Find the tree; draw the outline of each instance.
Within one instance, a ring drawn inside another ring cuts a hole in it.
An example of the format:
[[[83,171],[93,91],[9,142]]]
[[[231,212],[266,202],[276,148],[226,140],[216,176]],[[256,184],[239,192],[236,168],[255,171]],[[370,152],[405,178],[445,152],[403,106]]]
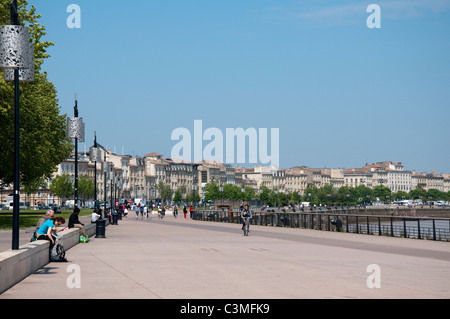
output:
[[[345,203],[346,205],[350,205],[356,202],[356,189],[352,187],[347,186],[343,186],[339,188],[337,192],[341,203]]]
[[[373,189],[373,196],[379,198],[381,202],[382,201],[387,201],[391,196],[391,189],[385,186],[381,185],[377,186]]]
[[[185,198],[185,196],[187,192],[187,188],[185,184],[183,184],[178,187],[178,191],[179,191],[183,199],[184,196]]]
[[[42,178],[49,179],[59,163],[69,156],[73,147],[66,135],[66,116],[59,114],[60,110],[58,106],[56,89],[52,83],[47,80],[47,74],[41,71],[41,67],[45,59],[49,57],[46,49],[54,44],[40,39],[46,34],[45,27],[38,23],[39,15],[33,5],[29,10],[27,1],[19,1],[19,16],[22,23],[30,27],[30,37],[35,45],[35,81],[30,83],[20,83],[20,177],[22,185],[31,187]],[[14,84],[3,81],[3,70],[0,70],[0,142],[0,180],[6,184],[12,183],[14,179]],[[10,12],[9,8],[10,0],[0,0],[0,24],[10,24]]]
[[[359,201],[366,204],[373,200],[373,190],[370,188],[364,185],[358,185],[360,186],[356,187],[356,195]]]
[[[24,185],[23,190],[24,193],[27,194],[29,200],[30,195],[35,193],[41,188],[47,187],[46,186],[46,182],[44,178],[42,177],[31,183]],[[34,205],[34,203],[30,204],[33,205]]]
[[[425,202],[427,198],[427,191],[422,188],[420,186],[415,189],[410,191],[409,194],[410,198],[415,199],[423,199]]]
[[[182,201],[182,195],[180,190],[179,189],[175,192],[174,199],[173,197],[174,202],[179,203]]]
[[[290,193],[290,199],[289,203],[292,204],[296,204],[300,203],[302,199],[301,194],[300,196],[298,192],[294,192]]]
[[[277,195],[278,204],[281,206],[285,206],[288,205],[289,199],[288,195],[287,194],[283,192],[279,192]]]
[[[230,184],[226,184],[225,186],[224,184],[223,198],[232,201],[237,201],[241,199],[240,190],[240,188],[236,186],[234,186]]]
[[[399,191],[395,193],[394,192],[393,196],[395,200],[405,200],[410,198],[409,194],[403,191]]]
[[[170,187],[171,186],[166,184],[162,181],[160,181],[157,186],[157,188],[160,194],[161,200],[165,201],[166,200],[170,200],[172,199],[173,191]]]
[[[330,204],[336,200],[336,191],[331,184],[327,184],[329,185],[325,185],[319,189],[318,188],[316,193],[320,203]]]
[[[61,202],[65,202],[67,199],[71,198],[74,194],[74,186],[71,178],[68,174],[64,174],[54,178],[50,186],[50,190],[52,193],[60,198]]]
[[[90,179],[83,175],[79,177],[78,182],[78,195],[80,199],[82,199],[83,202],[95,196],[95,192],[94,188],[95,188],[94,182]]]
[[[427,199],[434,200],[440,200],[445,199],[445,193],[442,192],[442,191],[435,189],[429,189],[426,196],[427,196]]]
[[[213,201],[219,199],[220,199],[221,194],[220,193],[218,185],[214,183],[208,183],[204,188],[205,195],[204,197],[205,201]]]
[[[44,188],[46,186],[46,182],[44,178],[40,178],[34,181],[34,183],[30,183],[24,186],[24,189],[23,189],[26,194],[30,194],[34,193],[40,189],[40,188]]]
[[[186,196],[186,202],[188,203],[194,201],[196,203],[198,203],[201,199],[199,193],[196,191],[190,191],[192,192],[188,192]]]
[[[307,188],[305,189],[304,194],[304,200],[313,204],[316,203],[318,203],[317,195],[318,191],[318,188],[313,184],[309,184]]]
[[[250,202],[255,196],[255,192],[254,192],[253,188],[246,186],[248,187],[244,187],[244,192],[242,192],[242,188],[240,188],[241,195],[241,199],[246,202]]]
[[[261,186],[260,190],[262,191],[259,196],[261,201],[265,204],[268,204],[269,200],[270,192],[269,188],[265,186]]]

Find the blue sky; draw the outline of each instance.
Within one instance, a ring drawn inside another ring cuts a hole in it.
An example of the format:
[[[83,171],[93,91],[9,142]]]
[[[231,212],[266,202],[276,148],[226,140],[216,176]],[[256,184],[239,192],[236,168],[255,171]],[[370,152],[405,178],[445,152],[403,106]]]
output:
[[[176,142],[171,140],[171,132],[180,126],[193,131],[194,120],[202,120],[204,129],[214,127],[224,130],[228,128],[280,128],[280,167],[287,168],[299,165],[314,167],[360,167],[367,163],[386,160],[403,162],[407,170],[450,172],[449,124],[450,114],[450,0],[337,1],[333,0],[242,0],[238,1],[184,0],[91,1],[79,0],[63,1],[41,0],[32,2],[42,16],[40,22],[48,28],[45,39],[55,43],[44,66],[49,78],[57,87],[61,113],[73,114],[74,96],[78,94],[79,111],[86,125],[87,149],[92,143],[95,130],[99,142],[120,154],[141,155],[157,151],[168,158]],[[365,11],[370,3],[379,4],[381,11],[381,29],[368,29],[366,21],[370,14]],[[81,7],[81,29],[67,28],[67,7],[73,2]]]

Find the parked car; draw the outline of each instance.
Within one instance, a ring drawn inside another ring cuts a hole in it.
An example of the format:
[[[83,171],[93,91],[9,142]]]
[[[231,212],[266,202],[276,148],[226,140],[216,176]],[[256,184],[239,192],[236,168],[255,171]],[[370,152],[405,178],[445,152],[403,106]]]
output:
[[[19,210],[28,209],[28,208],[25,204],[25,202],[21,201],[19,201]],[[9,204],[9,205],[8,209],[11,210],[15,209],[14,208],[14,203],[12,200]]]

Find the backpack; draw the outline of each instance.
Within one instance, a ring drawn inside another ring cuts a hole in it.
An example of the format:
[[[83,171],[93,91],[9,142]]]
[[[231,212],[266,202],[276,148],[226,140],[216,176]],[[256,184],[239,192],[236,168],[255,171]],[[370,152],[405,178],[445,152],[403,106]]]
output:
[[[87,243],[89,240],[88,236],[84,235],[80,235],[80,243]]]
[[[65,250],[61,240],[60,242],[59,238],[58,237],[55,241],[55,245],[53,247],[50,252],[50,261],[53,262],[67,262],[67,260],[65,256]]]

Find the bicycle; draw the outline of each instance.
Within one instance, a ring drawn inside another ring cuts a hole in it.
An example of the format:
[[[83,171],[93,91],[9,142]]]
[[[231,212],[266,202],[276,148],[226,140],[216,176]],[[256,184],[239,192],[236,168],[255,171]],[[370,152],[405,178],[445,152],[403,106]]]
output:
[[[248,236],[249,230],[249,225],[250,217],[243,217],[243,225],[242,229],[244,233],[244,236]]]

